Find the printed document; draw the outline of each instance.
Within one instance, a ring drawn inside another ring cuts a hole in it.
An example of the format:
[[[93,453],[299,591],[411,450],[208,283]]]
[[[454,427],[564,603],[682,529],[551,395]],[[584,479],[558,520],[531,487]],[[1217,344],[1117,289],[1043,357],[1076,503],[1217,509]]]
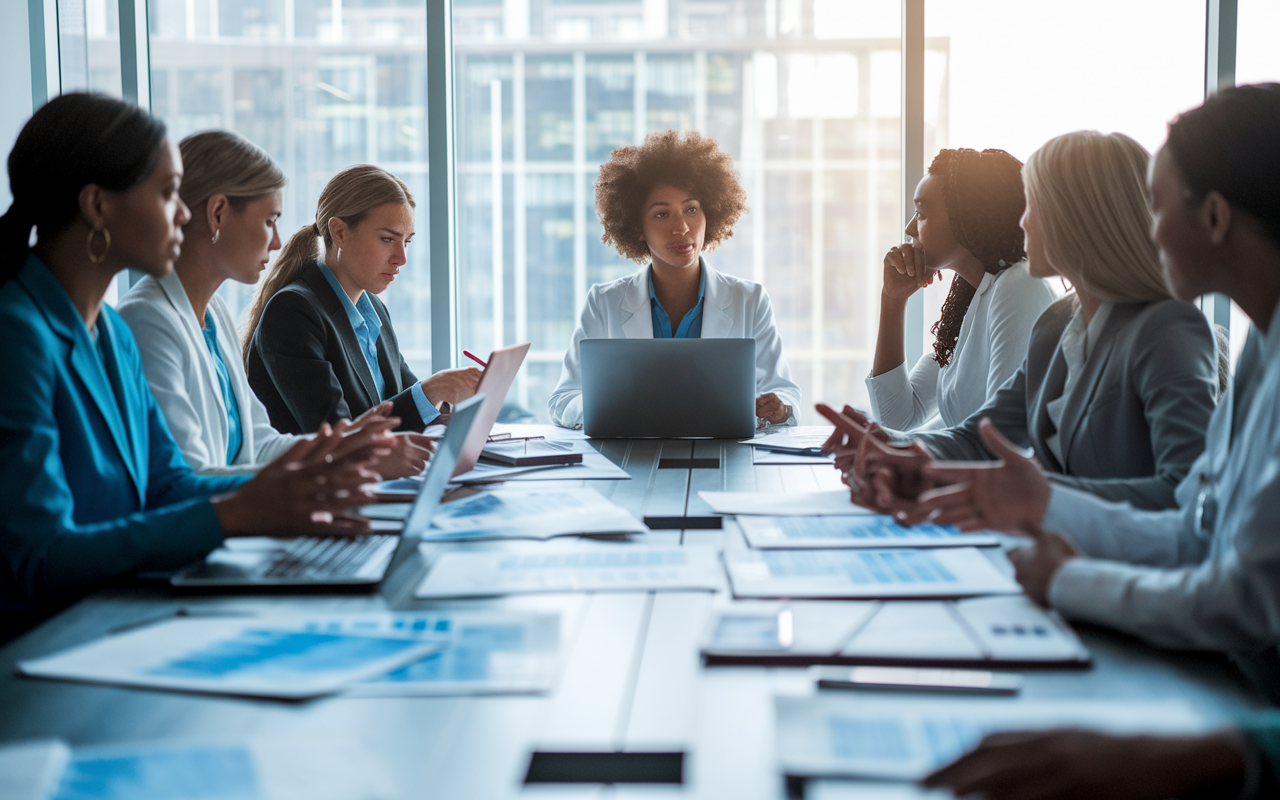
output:
[[[443,649],[398,669],[350,686],[346,694],[385,696],[463,695],[547,693],[553,685],[559,660],[561,617],[556,613],[440,611],[357,614],[318,618],[308,628],[329,633],[407,636],[440,643]]]
[[[572,535],[622,535],[647,533],[649,529],[629,512],[610,502],[591,488],[539,489],[536,483],[481,492],[442,505],[433,518],[428,529],[420,532],[423,540],[432,542],[493,539],[543,539]]]
[[[955,528],[927,523],[905,528],[889,516],[875,515],[856,516],[788,516],[784,517],[744,516],[737,521],[751,547],[758,549],[811,549],[887,547],[947,547],[997,545],[997,538],[989,534],[962,534]]]
[[[548,592],[717,590],[724,582],[717,549],[709,546],[666,547],[626,544],[612,546],[575,547],[545,546],[518,552],[447,552],[439,555],[414,594],[419,598],[466,597]],[[431,545],[424,544],[425,556],[432,558]]]
[[[983,736],[991,732],[1046,729],[1068,726],[1118,733],[1192,733],[1208,727],[1182,700],[1153,701],[1091,700],[1009,702],[1002,699],[952,699],[899,696],[891,700],[822,691],[814,697],[776,697],[779,762],[786,775],[916,781],[976,746]]]
[[[177,618],[107,637],[49,656],[18,663],[19,673],[29,676],[168,690],[297,699],[335,693],[352,683],[375,677],[419,660],[443,647],[441,643],[404,636],[354,634],[313,630],[296,617]]]
[[[957,597],[993,594],[1021,594],[1017,583],[1004,575],[975,547],[958,547],[942,549],[749,550],[725,552],[725,559],[735,598],[782,598],[883,599],[892,598]]]
[[[715,513],[725,515],[814,516],[837,515],[867,515],[875,513],[852,503],[848,488],[828,491],[790,493],[726,492],[699,491],[699,496],[710,505]]]

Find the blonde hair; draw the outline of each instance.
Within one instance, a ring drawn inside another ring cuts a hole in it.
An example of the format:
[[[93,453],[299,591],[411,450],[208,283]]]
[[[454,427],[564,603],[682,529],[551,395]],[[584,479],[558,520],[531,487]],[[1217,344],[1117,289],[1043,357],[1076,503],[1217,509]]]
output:
[[[291,237],[282,250],[253,300],[243,337],[242,356],[247,363],[253,336],[266,305],[274,294],[295,281],[305,269],[317,262],[319,255],[318,245],[322,242],[326,250],[333,245],[328,223],[336,217],[354,229],[374,208],[391,203],[404,204],[416,209],[414,198],[407,185],[392,173],[373,165],[357,165],[340,172],[331,179],[322,191],[317,204],[316,221],[303,227]]]
[[[178,194],[191,210],[191,219],[187,227],[204,218],[208,200],[218,194],[225,195],[233,209],[240,212],[246,204],[283,188],[287,179],[272,158],[260,147],[234,132],[218,130],[212,130],[190,135],[178,144],[185,170]]]
[[[1151,302],[1171,297],[1165,284],[1156,247],[1150,237],[1150,198],[1146,177],[1149,154],[1140,144],[1124,134],[1078,131],[1053,138],[1032,154],[1023,167],[1024,185],[1036,212],[1047,258],[1054,270],[1088,293],[1106,302]]]

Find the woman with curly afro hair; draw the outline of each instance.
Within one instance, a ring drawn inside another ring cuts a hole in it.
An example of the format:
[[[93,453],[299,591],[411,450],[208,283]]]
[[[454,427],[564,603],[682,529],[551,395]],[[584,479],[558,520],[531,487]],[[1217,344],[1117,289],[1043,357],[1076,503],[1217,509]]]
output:
[[[907,431],[940,420],[945,427],[955,426],[983,406],[1022,364],[1034,322],[1058,296],[1050,282],[1029,275],[1019,220],[1026,208],[1020,162],[1003,150],[945,149],[938,154],[914,194],[916,212],[904,232],[913,241],[890,249],[885,258],[879,329],[872,372],[867,381],[874,419],[887,427]],[[936,335],[933,351],[922,357],[908,375],[903,346],[907,298],[939,277],[943,269],[956,272],[940,318],[931,331]]]
[[[768,296],[761,285],[717,272],[708,265],[702,254],[732,237],[734,224],[745,210],[745,193],[735,177],[731,160],[713,140],[698,133],[671,130],[649,134],[642,145],[615,149],[596,180],[596,208],[604,229],[602,240],[625,257],[647,266],[627,277],[591,287],[563,364],[561,379],[548,402],[551,419],[560,426],[575,428],[583,426],[579,342],[589,338],[752,338],[756,340],[757,418],[772,424],[794,424],[801,393],[786,364]]]

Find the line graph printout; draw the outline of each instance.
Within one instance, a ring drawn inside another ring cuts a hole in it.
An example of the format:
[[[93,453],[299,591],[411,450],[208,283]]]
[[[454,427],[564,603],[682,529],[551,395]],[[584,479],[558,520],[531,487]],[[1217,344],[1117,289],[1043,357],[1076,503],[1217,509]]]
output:
[[[159,689],[294,699],[335,693],[349,684],[378,676],[420,659],[444,647],[440,642],[393,635],[364,635],[303,629],[295,618],[178,618],[117,634],[43,658],[18,663],[20,673],[31,676]]]
[[[759,517],[743,516],[737,520],[749,544],[755,549],[800,549],[914,547],[951,547],[993,545],[999,543],[995,536],[984,534],[961,534],[956,528],[927,523],[906,528],[887,515],[859,515],[855,516],[772,516]]]
[[[439,555],[414,594],[417,598],[483,596],[545,592],[696,590],[715,591],[723,580],[715,548],[707,546],[667,547],[620,544],[615,546],[564,548],[541,547],[523,552],[450,552]]]
[[[869,599],[907,597],[960,597],[993,594],[1018,594],[1021,587],[1003,574],[975,547],[956,547],[944,549],[751,550],[726,552],[725,559],[735,597]]]
[[[1014,705],[1005,700],[942,702],[935,697],[911,703],[820,695],[816,697],[780,697],[776,700],[779,758],[784,772],[790,775],[915,781],[974,747],[986,734],[999,731],[1036,730],[1069,726],[1119,733],[1190,733],[1207,726],[1183,701],[1021,701]]]

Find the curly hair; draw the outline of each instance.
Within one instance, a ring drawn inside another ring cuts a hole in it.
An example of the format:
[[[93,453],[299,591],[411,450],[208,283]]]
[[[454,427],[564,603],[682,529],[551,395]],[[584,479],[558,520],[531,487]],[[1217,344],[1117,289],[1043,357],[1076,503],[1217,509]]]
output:
[[[1021,162],[1004,150],[996,149],[977,150],[963,148],[942,150],[929,165],[928,173],[941,179],[942,193],[951,231],[957,242],[982,263],[986,273],[997,274],[1025,257],[1024,236],[1019,223],[1025,207]],[[953,280],[939,319],[930,330],[935,336],[934,359],[941,366],[946,366],[953,355],[964,317],[977,289],[958,273]]]
[[[648,134],[642,144],[613,149],[609,161],[602,166],[595,187],[595,206],[604,230],[601,240],[626,258],[642,263],[650,260],[650,252],[644,238],[643,206],[653,189],[659,186],[671,186],[687,191],[700,202],[706,221],[704,249],[711,250],[732,236],[735,223],[746,210],[746,194],[735,176],[731,158],[721,150],[716,141],[695,131],[667,130]]]

